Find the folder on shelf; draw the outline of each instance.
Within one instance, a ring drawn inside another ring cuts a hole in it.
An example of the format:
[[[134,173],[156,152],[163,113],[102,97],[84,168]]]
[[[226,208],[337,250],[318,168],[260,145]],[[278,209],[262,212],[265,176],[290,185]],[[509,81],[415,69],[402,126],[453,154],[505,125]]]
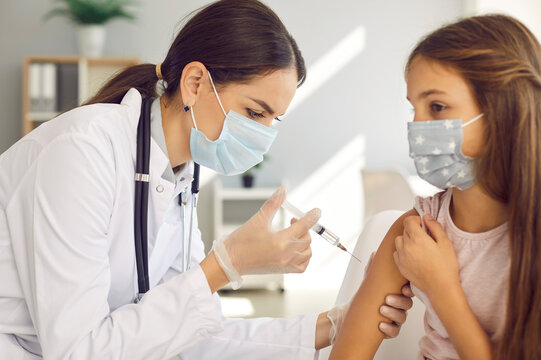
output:
[[[42,99],[41,90],[41,75],[42,71],[40,63],[32,63],[29,65],[28,78],[28,93],[30,101],[30,111],[35,112],[41,111],[41,97]]]
[[[78,106],[78,64],[74,63],[64,63],[62,64],[58,64],[57,73],[58,82],[57,101],[57,111],[62,112],[74,108]]]
[[[53,63],[42,63],[42,80],[43,78],[42,87],[42,107],[41,111],[51,113],[56,111],[56,102],[57,86],[56,65]]]

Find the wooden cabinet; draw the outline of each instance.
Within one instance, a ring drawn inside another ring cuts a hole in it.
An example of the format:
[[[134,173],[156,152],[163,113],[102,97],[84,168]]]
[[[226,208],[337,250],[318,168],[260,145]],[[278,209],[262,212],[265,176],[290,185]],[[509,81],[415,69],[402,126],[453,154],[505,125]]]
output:
[[[23,72],[22,123],[23,137],[41,123],[55,117],[59,114],[81,104],[92,96],[112,75],[125,68],[139,63],[138,58],[96,58],[78,57],[32,56],[24,59]]]

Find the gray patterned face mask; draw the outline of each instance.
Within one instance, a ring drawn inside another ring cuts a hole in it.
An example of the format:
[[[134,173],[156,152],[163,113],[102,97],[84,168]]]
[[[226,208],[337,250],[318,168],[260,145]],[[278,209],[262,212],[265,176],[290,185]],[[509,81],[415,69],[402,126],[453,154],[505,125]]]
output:
[[[461,119],[422,121],[408,123],[408,136],[410,155],[413,159],[419,176],[431,184],[442,189],[456,187],[461,190],[469,189],[475,182],[475,173],[473,163],[473,158],[466,156],[462,153],[463,128],[471,124],[481,118],[484,114],[480,114],[463,125]]]

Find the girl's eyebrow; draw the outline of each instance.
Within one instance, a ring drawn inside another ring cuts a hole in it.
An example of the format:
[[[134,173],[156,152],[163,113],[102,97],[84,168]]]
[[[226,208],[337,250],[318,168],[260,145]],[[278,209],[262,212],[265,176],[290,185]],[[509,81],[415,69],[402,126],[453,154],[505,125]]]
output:
[[[442,94],[446,94],[444,91],[436,89],[431,89],[423,92],[416,98],[419,100],[427,97],[430,95],[437,94],[441,95]],[[407,96],[407,100],[411,102],[411,101]]]

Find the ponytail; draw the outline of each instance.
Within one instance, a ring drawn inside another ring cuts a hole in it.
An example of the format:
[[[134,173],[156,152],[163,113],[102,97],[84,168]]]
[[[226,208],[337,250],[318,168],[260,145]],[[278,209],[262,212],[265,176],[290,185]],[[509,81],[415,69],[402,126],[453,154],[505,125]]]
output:
[[[143,97],[157,97],[156,86],[158,79],[156,72],[156,66],[148,63],[128,67],[109,80],[97,93],[83,105],[87,105],[97,103],[120,103],[128,90],[134,88],[138,90]]]
[[[185,66],[191,62],[198,61],[204,64],[211,73],[215,84],[224,85],[234,82],[245,82],[256,76],[265,75],[280,69],[292,68],[297,71],[298,87],[304,82],[306,75],[305,63],[296,42],[275,13],[267,6],[256,0],[220,0],[201,9],[188,21],[175,38],[160,69],[163,79],[166,84],[165,95],[172,98],[179,89],[181,75]],[[145,64],[130,67],[117,75],[105,84],[94,97],[85,104],[100,103],[119,103],[130,88],[136,88],[143,96],[156,97],[156,84],[158,80],[156,68],[153,64]]]

